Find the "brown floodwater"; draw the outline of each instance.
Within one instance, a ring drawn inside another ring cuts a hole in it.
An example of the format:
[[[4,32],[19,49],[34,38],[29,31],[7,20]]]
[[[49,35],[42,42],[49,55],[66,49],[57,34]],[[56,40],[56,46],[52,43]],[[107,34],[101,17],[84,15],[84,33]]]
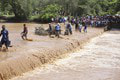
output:
[[[11,59],[16,58],[20,56],[24,56],[31,53],[36,53],[46,48],[56,47],[56,43],[57,43],[62,40],[54,39],[49,38],[49,36],[41,36],[35,35],[35,28],[38,27],[42,27],[46,29],[48,28],[48,24],[44,24],[30,23],[0,23],[0,32],[2,28],[1,29],[2,25],[5,25],[7,30],[9,31],[9,38],[11,42],[12,47],[13,46],[11,49],[10,47],[8,52],[0,51],[0,62],[4,61],[8,59]],[[27,24],[26,25],[28,28],[28,39],[34,40],[32,41],[26,41],[22,40],[21,35],[22,30],[23,32],[23,24]],[[63,24],[62,29],[64,29],[64,25]],[[59,46],[62,45],[61,43]],[[0,39],[1,41],[1,36]],[[55,25],[54,23],[53,25]],[[52,46],[49,46],[50,45]]]
[[[44,24],[45,25],[33,23],[0,23],[0,32],[1,30],[2,25],[5,25],[7,30],[9,31],[9,36],[11,43],[12,47],[13,46],[11,49],[10,47],[8,52],[3,52],[5,51],[0,52],[0,62],[10,58],[11,58],[15,57],[14,58],[21,55],[26,54],[27,51],[27,53],[32,52],[28,49],[31,49],[31,51],[33,47],[33,49],[41,46],[38,45],[39,42],[38,42],[40,38],[41,41],[49,37],[44,38],[46,37],[42,37],[35,35],[34,31],[35,33],[35,27],[41,27],[39,26],[46,27],[47,29],[48,25]],[[31,41],[23,41],[21,37],[21,33],[23,30],[23,24],[27,24],[26,25],[28,28],[29,33],[28,34],[28,39],[33,39],[34,41],[35,42]],[[0,38],[1,40],[1,36]]]
[[[89,43],[86,44],[82,50],[79,50],[75,52],[68,55],[69,56],[64,59],[61,59],[52,64],[48,64],[41,68],[37,68],[34,70],[23,74],[22,76],[16,77],[10,80],[120,80],[120,31],[114,30],[113,31],[107,32],[100,36],[92,39]]]
[[[88,34],[84,35],[85,34],[80,34],[77,32],[78,33],[73,32],[75,33],[71,36],[63,36],[63,39],[53,38],[54,39],[50,38],[48,37],[50,36],[41,36],[35,35],[35,27],[40,27],[40,26],[46,29],[48,28],[48,24],[44,24],[28,23],[0,23],[0,32],[1,30],[1,26],[4,25],[5,25],[7,29],[9,32],[9,36],[11,43],[13,47],[11,49],[10,47],[8,52],[0,51],[0,62],[7,60],[18,58],[18,57],[28,55],[32,53],[33,55],[33,53],[37,53],[42,50],[46,49],[50,50],[48,49],[52,49],[58,47],[58,48],[64,46],[62,45],[67,43],[65,42],[70,42],[70,40],[73,40],[77,38],[81,37],[81,38],[85,36],[92,35],[90,34],[89,33],[93,33],[94,35],[95,31],[99,31],[97,30],[99,29],[91,28],[90,27]],[[28,39],[32,39],[34,41],[26,41],[22,40],[20,32],[21,33],[23,30],[23,24],[27,24],[26,25],[28,28],[29,33],[28,34]],[[62,24],[61,23],[62,27],[62,33],[64,33],[64,28],[66,27]],[[53,25],[55,25],[54,23]],[[0,38],[1,40],[1,36]],[[57,43],[57,47],[56,45]]]
[[[0,27],[4,24],[9,32],[9,37],[13,47],[10,47],[8,51],[7,52],[3,51],[0,51],[0,79],[5,80],[9,79],[22,74],[23,73],[30,71],[36,68],[37,67],[39,67],[46,63],[50,63],[51,62],[56,60],[54,59],[62,58],[63,56],[63,54],[65,54],[73,50],[75,50],[76,47],[80,46],[80,47],[87,41],[91,38],[94,37],[103,32],[103,29],[93,28],[88,27],[88,33],[84,33],[84,32],[81,33],[77,31],[77,33],[74,29],[74,25],[73,28],[73,35],[65,36],[64,37],[65,26],[64,24],[60,24],[62,28],[62,35],[59,36],[62,38],[56,38],[58,37],[51,38],[48,36],[43,36],[35,35],[35,27],[37,27],[41,26],[47,29],[48,28],[48,24],[42,24],[30,23],[26,23],[26,24],[28,28],[29,33],[28,35],[28,39],[32,39],[34,41],[26,41],[21,39],[21,34],[20,34],[23,30],[23,24],[25,23],[0,23]],[[38,78],[29,78],[32,80],[36,79],[39,80],[40,78],[40,77]],[[63,74],[67,75],[67,71],[66,74],[64,72]],[[51,77],[49,75],[49,77],[44,76],[47,78]],[[54,65],[50,65],[52,66],[56,65],[55,63]],[[67,78],[66,76],[65,80]],[[61,73],[60,75],[62,76]],[[55,25],[54,23],[53,25]],[[1,27],[0,29],[1,31]],[[40,68],[39,70],[41,70]],[[70,72],[72,72],[71,70]],[[42,78],[44,79],[44,77]],[[27,78],[26,80],[28,80]],[[58,67],[59,69],[59,66]],[[64,69],[64,66],[63,67]],[[58,75],[59,77],[59,74]],[[52,74],[51,76],[52,77]]]

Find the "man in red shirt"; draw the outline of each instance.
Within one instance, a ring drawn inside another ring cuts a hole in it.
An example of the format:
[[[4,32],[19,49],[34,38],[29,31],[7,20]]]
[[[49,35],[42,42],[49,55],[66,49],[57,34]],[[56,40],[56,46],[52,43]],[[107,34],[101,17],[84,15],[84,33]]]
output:
[[[21,36],[23,40],[27,40],[28,28],[27,30],[26,24],[22,25],[24,26],[23,31],[21,34],[23,34]]]

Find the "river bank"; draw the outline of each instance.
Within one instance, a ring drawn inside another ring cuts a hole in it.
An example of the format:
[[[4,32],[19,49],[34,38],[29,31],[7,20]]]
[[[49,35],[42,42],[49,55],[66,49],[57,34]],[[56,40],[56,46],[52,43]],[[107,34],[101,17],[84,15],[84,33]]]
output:
[[[82,46],[83,44],[89,41],[89,39],[90,39],[99,35],[102,33],[103,33],[103,29],[93,28],[88,28],[88,33],[83,33],[75,32],[74,30],[73,35],[69,36],[63,36],[63,34],[60,36],[63,37],[59,39],[57,38],[49,38],[49,36],[39,36],[34,34],[35,27],[38,27],[42,25],[40,24],[35,24],[27,23],[27,24],[29,31],[29,38],[34,40],[32,41],[23,41],[20,36],[20,34],[22,30],[23,26],[22,28],[23,23],[14,23],[16,24],[10,23],[1,23],[0,26],[4,24],[10,32],[10,39],[12,42],[13,47],[9,49],[9,52],[0,52],[0,80],[6,80],[16,76],[21,75],[21,74],[34,69],[43,65],[44,64],[52,62],[59,58],[60,58],[65,54],[75,50],[77,48],[83,47]],[[43,24],[42,27],[47,28],[48,26],[48,24]],[[65,26],[62,23],[62,30],[64,31]]]

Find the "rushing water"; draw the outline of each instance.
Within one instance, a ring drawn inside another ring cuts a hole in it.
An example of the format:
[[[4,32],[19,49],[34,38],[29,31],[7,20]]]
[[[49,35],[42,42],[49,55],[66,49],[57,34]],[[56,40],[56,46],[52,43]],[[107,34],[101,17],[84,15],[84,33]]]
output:
[[[11,80],[120,80],[120,31],[111,31],[106,33],[105,33],[102,35],[93,39],[87,45],[86,44],[82,50],[79,50],[74,53],[70,54],[67,58],[63,59],[57,61],[53,64],[46,65],[45,67],[34,69],[36,70],[26,73],[19,77],[17,77]]]

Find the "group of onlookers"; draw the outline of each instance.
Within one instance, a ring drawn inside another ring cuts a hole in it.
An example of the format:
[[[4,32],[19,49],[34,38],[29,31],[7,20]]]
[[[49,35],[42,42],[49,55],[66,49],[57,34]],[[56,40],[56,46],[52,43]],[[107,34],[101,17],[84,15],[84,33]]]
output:
[[[73,23],[71,22],[73,21],[70,21],[66,18],[67,19],[61,18],[60,19],[63,19],[61,20],[60,21],[64,20],[62,21],[64,22],[59,22],[59,20],[58,18],[58,21],[53,22],[57,25],[53,26],[52,24],[54,23],[49,23],[49,35],[51,36],[53,34],[58,37],[61,37],[59,36],[61,33],[61,27],[60,23],[64,23],[65,27],[65,30],[64,35],[72,35],[73,33],[73,26],[75,26],[75,31],[83,32],[81,31],[83,30],[86,34],[87,32],[87,28],[88,26],[85,22],[81,23],[77,20]]]
[[[55,27],[55,35],[59,35],[61,31],[61,27],[60,24],[58,24],[59,23],[64,23],[66,27],[65,32],[64,34],[67,35],[71,34],[72,36],[73,31],[73,27],[71,26],[75,26],[74,29],[75,27],[75,31],[80,31],[81,33],[83,29],[84,32],[87,32],[87,28],[88,26],[95,27],[103,27],[109,24],[110,23],[119,23],[120,21],[120,16],[114,16],[106,15],[104,16],[93,16],[79,17],[68,17],[70,16],[66,17],[62,17],[52,18],[52,22],[53,22],[57,23],[57,24]],[[51,35],[52,28],[52,26],[50,29],[50,33]],[[49,25],[51,26],[51,24]]]
[[[113,16],[108,15],[104,16],[91,16],[83,17],[77,18],[79,17],[73,18],[75,17],[69,18],[71,17],[66,17],[52,18],[52,22],[58,23],[57,24],[53,27],[51,22],[49,25],[49,35],[51,36],[53,34],[59,38],[61,33],[61,25],[59,23],[64,23],[65,25],[65,30],[64,35],[72,35],[73,33],[73,26],[75,26],[74,29],[75,27],[75,31],[79,31],[80,32],[85,31],[83,32],[87,33],[87,28],[88,26],[95,27],[93,26],[98,27],[99,27],[111,24],[120,24],[120,16]],[[4,26],[3,24],[2,29],[0,33],[0,37],[2,36],[0,43],[0,51],[3,45],[7,46],[6,47],[7,50],[8,48],[8,47],[12,46],[10,45],[11,43],[9,39],[9,33],[7,29],[5,28],[5,24]],[[26,24],[22,25],[24,26],[23,31],[21,34],[21,36],[23,40],[27,40],[28,28],[27,30]]]

